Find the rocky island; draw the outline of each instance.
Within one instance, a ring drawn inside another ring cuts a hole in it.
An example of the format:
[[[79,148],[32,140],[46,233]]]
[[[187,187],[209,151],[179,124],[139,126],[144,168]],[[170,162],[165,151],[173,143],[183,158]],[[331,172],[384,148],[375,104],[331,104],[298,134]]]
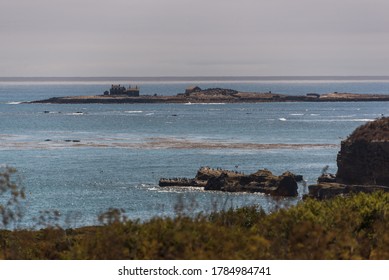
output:
[[[191,87],[186,89],[185,93],[180,93],[170,96],[162,96],[157,94],[151,95],[139,95],[139,87],[127,89],[119,85],[112,85],[111,91],[105,91],[103,95],[85,96],[75,96],[57,97],[29,102],[30,103],[43,103],[66,104],[100,103],[104,104],[125,103],[133,104],[136,103],[250,103],[273,102],[317,102],[362,101],[389,101],[389,94],[385,95],[375,94],[364,94],[342,93],[335,92],[326,94],[308,93],[305,95],[290,95],[267,92],[242,92],[230,89],[216,88],[202,89],[198,87]]]
[[[274,175],[268,170],[261,170],[249,175],[239,172],[222,169],[216,169],[208,167],[203,167],[198,170],[195,178],[161,178],[159,181],[159,187],[197,187],[202,188],[207,191],[240,192],[258,192],[275,196],[298,196],[297,189],[298,189],[297,182],[303,179],[301,175],[295,175],[290,172],[286,172],[279,176]]]
[[[338,169],[336,174],[330,174],[324,173],[318,179],[317,184],[309,186],[309,192],[308,196],[320,199],[325,199],[340,195],[346,195],[350,193],[363,192],[369,193],[376,191],[380,191],[389,192],[389,117],[384,117],[368,123],[357,128],[346,140],[342,141],[340,150],[337,157],[337,163]]]

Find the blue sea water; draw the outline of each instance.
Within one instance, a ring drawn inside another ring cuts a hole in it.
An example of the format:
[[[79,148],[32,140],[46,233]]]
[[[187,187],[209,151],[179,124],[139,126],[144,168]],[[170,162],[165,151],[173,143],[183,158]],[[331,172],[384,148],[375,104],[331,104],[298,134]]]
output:
[[[289,170],[303,175],[309,184],[314,183],[324,167],[329,165],[329,172],[336,173],[336,157],[341,140],[346,138],[357,126],[389,113],[389,102],[303,103],[216,104],[21,104],[20,102],[59,96],[100,94],[114,83],[131,84],[140,86],[142,94],[174,95],[185,90],[187,86],[196,84],[203,88],[214,87],[230,88],[242,91],[264,92],[269,91],[287,94],[325,93],[330,92],[389,93],[389,77],[260,77],[210,78],[88,78],[56,79],[42,78],[22,79],[0,78],[0,164],[15,167],[21,184],[27,189],[25,218],[19,226],[31,227],[42,210],[59,210],[66,225],[73,227],[98,223],[97,216],[111,207],[123,209],[129,218],[143,220],[162,215],[175,215],[178,204],[183,201],[190,212],[208,212],[218,208],[254,204],[263,207],[266,211],[297,203],[307,190],[303,185],[299,187],[299,198],[274,199],[262,194],[233,194],[214,192],[205,192],[198,189],[163,189],[156,186],[160,177],[193,177],[201,166],[219,167],[249,173],[265,167],[277,175]],[[252,144],[280,144],[271,149],[257,147]],[[288,148],[284,144],[302,144],[295,148]],[[312,147],[304,144],[318,144]]]

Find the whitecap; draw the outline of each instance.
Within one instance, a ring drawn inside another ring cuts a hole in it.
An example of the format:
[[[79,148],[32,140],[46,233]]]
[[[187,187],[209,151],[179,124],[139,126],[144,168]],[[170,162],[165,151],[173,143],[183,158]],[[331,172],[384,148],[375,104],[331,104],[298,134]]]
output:
[[[16,105],[24,103],[22,102],[12,101],[14,102],[8,102],[5,104],[12,105]]]
[[[284,118],[279,118],[279,121],[286,121],[288,119]]]
[[[76,112],[72,113],[65,114],[67,115],[74,115],[72,116],[84,115],[84,113],[82,112]]]
[[[354,121],[369,122],[374,121],[374,119],[350,119],[350,121]]]
[[[143,111],[125,111],[125,113],[135,114],[136,113],[143,113]]]
[[[304,116],[304,114],[302,113],[293,113],[289,115],[293,116]]]

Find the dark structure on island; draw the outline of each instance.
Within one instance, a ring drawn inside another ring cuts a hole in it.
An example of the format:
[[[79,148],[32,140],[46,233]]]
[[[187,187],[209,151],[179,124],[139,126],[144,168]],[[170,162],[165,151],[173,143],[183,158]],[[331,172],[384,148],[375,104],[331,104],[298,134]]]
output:
[[[112,85],[110,91],[106,91],[105,90],[104,95],[125,95],[131,97],[139,97],[140,93],[138,86],[137,86],[134,88],[130,86],[127,88],[123,87],[125,86],[117,85]]]
[[[185,95],[187,95],[187,96],[191,94],[192,93],[196,92],[200,92],[203,90],[200,87],[196,86],[190,86],[188,87],[187,87],[185,91]]]

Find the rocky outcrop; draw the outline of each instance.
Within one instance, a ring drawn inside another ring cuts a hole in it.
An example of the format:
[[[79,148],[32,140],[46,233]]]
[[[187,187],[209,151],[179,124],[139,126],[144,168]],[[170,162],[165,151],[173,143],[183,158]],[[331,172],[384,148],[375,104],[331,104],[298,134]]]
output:
[[[238,172],[221,169],[215,169],[207,167],[201,167],[197,173],[195,178],[191,179],[184,178],[166,179],[160,179],[159,184],[160,187],[178,187],[176,186],[186,187],[190,186],[195,187],[202,187],[206,190],[211,191],[236,192],[258,192],[278,196],[297,196],[297,188],[298,188],[296,179],[303,179],[300,175],[297,176],[290,172],[286,172],[280,176],[273,175],[269,170],[260,170],[252,174],[248,175]]]
[[[363,192],[364,193],[370,193],[378,191],[382,191],[387,192],[389,191],[389,187],[384,186],[372,185],[349,185],[337,183],[317,183],[319,184],[309,186],[309,196],[320,200],[325,199],[329,199],[335,197],[339,195],[346,195]]]
[[[318,184],[309,186],[309,196],[321,199],[328,198],[341,194],[346,194],[358,192],[370,192],[379,190],[384,191],[389,191],[389,118],[383,118],[370,122],[357,128],[346,140],[341,142],[341,149],[338,154],[337,159],[338,170],[336,175],[324,174],[318,179]]]
[[[238,93],[238,91],[230,89],[218,88],[209,88],[207,89],[201,90],[191,93],[192,96],[200,95],[217,96],[232,96]]]
[[[199,187],[198,183],[195,179],[185,178],[161,178],[159,181],[159,186],[162,187],[170,187],[174,186],[187,187],[191,187],[191,186],[195,187]]]
[[[389,186],[389,118],[381,118],[381,119],[368,123],[356,129],[346,140],[341,143],[341,148],[337,158],[338,171],[336,177],[338,182],[349,184],[368,184]]]

